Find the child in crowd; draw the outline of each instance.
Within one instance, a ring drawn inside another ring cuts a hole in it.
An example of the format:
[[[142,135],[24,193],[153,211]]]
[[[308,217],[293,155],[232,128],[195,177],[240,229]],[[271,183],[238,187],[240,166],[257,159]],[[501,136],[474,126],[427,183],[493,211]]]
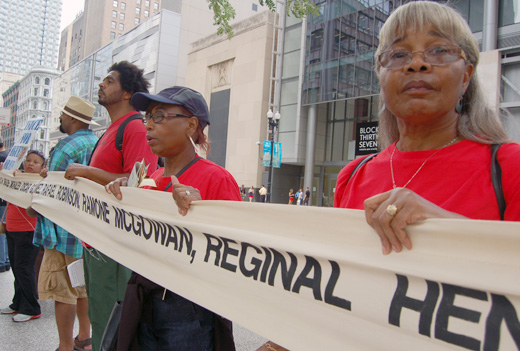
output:
[[[14,314],[13,319],[14,322],[25,322],[41,317],[41,311],[38,299],[35,266],[35,262],[40,249],[32,244],[36,221],[36,217],[32,218],[28,216],[25,209],[9,203],[8,202],[6,218],[6,236],[8,247],[8,254],[15,281],[14,280],[15,291],[11,306],[0,309],[0,314]],[[36,150],[30,150],[23,165],[24,173],[40,173],[45,161],[44,155],[40,152]],[[4,165],[0,163],[0,169]]]

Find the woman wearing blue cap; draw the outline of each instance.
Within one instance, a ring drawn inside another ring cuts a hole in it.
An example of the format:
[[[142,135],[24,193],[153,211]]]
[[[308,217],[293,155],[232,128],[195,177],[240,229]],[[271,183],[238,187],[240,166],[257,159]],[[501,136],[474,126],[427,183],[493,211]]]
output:
[[[209,143],[203,131],[209,120],[209,113],[207,105],[201,94],[189,88],[177,86],[163,90],[157,95],[137,93],[132,96],[131,103],[138,110],[147,111],[143,121],[146,125],[148,142],[153,153],[164,158],[165,166],[157,170],[151,177],[156,183],[154,190],[173,192],[173,196],[179,207],[179,212],[185,216],[191,202],[195,200],[222,200],[241,201],[240,191],[236,182],[229,172],[212,162],[198,156],[196,151],[197,147],[209,152]],[[198,350],[202,351],[225,350],[235,350],[233,339],[231,323],[210,311],[160,286],[133,272],[127,288],[119,333],[118,350]],[[106,186],[108,192],[121,199],[120,186],[126,186],[127,178],[120,178]]]

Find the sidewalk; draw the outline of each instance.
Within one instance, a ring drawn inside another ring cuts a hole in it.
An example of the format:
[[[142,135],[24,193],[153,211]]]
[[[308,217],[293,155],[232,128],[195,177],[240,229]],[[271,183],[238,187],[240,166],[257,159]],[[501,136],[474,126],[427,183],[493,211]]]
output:
[[[23,323],[15,323],[11,320],[12,316],[8,315],[0,315],[0,349],[3,351],[19,351],[23,350],[40,351],[54,351],[58,347],[59,341],[54,316],[54,301],[41,301],[42,317],[38,319]],[[265,338],[235,324],[234,329],[235,340],[237,351],[254,351],[267,341]],[[0,307],[7,307],[11,302],[13,294],[13,286],[14,278],[11,271],[0,273]],[[76,320],[75,327],[75,336],[78,330],[78,325]]]

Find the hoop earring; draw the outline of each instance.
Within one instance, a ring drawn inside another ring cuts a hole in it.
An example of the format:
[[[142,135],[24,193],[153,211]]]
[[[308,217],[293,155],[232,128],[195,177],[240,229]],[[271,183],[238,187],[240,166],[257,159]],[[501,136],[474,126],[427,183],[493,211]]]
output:
[[[457,103],[455,109],[456,112],[460,115],[462,111],[462,103],[464,95],[464,92],[462,92],[460,98]]]
[[[191,136],[188,136],[189,139],[194,148],[195,152],[197,152],[197,147],[193,140]]]

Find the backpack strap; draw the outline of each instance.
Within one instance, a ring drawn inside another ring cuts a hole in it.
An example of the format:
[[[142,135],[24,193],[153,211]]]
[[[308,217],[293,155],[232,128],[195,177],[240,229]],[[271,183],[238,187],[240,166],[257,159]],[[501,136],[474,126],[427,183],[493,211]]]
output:
[[[98,146],[100,141],[104,135],[106,133],[103,133],[98,139],[90,155],[90,157],[87,164],[88,165],[90,166],[94,153]]]
[[[142,121],[142,116],[140,113],[137,112],[129,117],[124,121],[121,124],[117,129],[115,143],[116,149],[122,153],[123,146],[124,132],[126,128],[127,125],[132,121],[136,119],[141,119]],[[97,141],[91,153],[90,160],[89,158],[88,165],[90,165],[93,156],[96,149],[97,148],[100,141],[103,137],[105,133],[103,133]],[[122,154],[122,164],[124,168],[124,157]]]
[[[347,183],[349,182],[352,177],[356,172],[356,171],[373,158],[379,154],[380,153],[375,153],[373,154],[372,154],[363,159],[362,161],[358,163],[351,173],[347,181]]]
[[[122,165],[124,169],[124,162],[123,147],[124,133],[127,126],[132,121],[137,119],[142,120],[142,116],[140,113],[136,112],[136,113],[132,115],[123,121],[119,127],[118,127],[116,135],[115,144],[116,148],[122,153]]]
[[[501,144],[491,144],[491,179],[495,193],[500,214],[500,218],[503,222],[504,218],[504,215],[506,207],[506,204],[503,192],[502,181],[502,173],[500,165],[497,158],[497,154]]]
[[[177,179],[178,178],[190,167],[196,162],[202,158],[199,156],[196,157],[196,158],[191,161],[182,169],[176,174]],[[170,181],[164,189],[165,193],[172,185],[172,182]]]

